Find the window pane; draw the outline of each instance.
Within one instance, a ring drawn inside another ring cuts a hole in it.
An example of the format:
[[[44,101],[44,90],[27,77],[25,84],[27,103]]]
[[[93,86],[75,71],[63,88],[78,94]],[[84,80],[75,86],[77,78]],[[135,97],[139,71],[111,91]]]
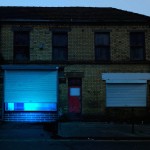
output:
[[[15,61],[23,62],[29,60],[29,45],[30,47],[29,42],[29,32],[23,31],[16,31],[18,32],[14,32],[14,57]]]
[[[67,60],[67,49],[65,48],[53,48],[53,60]]]
[[[110,53],[109,47],[99,47],[95,49],[96,51],[96,60],[109,60],[110,58],[110,56],[109,51]]]
[[[67,33],[59,33],[61,34],[57,33],[55,34],[54,32],[53,37],[53,46],[64,46],[64,47],[68,45]]]
[[[132,46],[144,46],[145,40],[145,38],[144,33],[131,33],[130,38],[131,47]]]
[[[80,88],[70,88],[70,96],[80,96]]]
[[[96,46],[100,45],[104,45],[108,46],[110,42],[109,39],[109,33],[96,33],[95,36],[95,45],[98,45]]]
[[[14,57],[15,61],[25,61],[29,60],[29,49],[30,48],[21,46],[17,46],[15,47],[14,48]]]
[[[134,60],[143,60],[144,58],[144,52],[143,48],[136,47],[138,48],[131,48],[131,59]]]
[[[14,45],[29,45],[29,32],[14,32]]]
[[[140,33],[133,32],[131,33],[130,34],[130,43],[131,57],[132,60],[144,60],[145,43],[145,37],[144,32],[138,32]]]
[[[82,82],[80,78],[69,78],[68,83],[69,86],[81,86]]]

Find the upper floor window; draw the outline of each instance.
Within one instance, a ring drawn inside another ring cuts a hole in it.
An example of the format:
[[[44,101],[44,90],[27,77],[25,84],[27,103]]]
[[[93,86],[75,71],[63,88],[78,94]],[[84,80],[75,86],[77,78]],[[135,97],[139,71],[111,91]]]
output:
[[[53,49],[52,59],[55,61],[66,61],[68,57],[68,36],[67,32],[54,32],[52,35],[52,51]]]
[[[131,60],[144,60],[145,58],[145,36],[144,32],[131,32],[130,35],[130,56]]]
[[[95,60],[98,61],[106,61],[110,60],[110,34],[108,32],[104,33],[103,32],[101,33],[95,33]]]
[[[24,62],[28,61],[30,56],[29,55],[29,48],[30,44],[29,39],[29,32],[27,31],[15,31],[14,34],[14,44],[13,42],[14,50],[14,60],[17,62]]]

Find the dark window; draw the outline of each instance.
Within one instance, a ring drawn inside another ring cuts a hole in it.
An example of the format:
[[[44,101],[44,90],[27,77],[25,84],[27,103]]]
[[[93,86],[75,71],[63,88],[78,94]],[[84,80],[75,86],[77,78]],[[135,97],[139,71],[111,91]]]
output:
[[[68,36],[66,32],[57,32],[59,33],[55,32],[57,33],[54,32],[52,37],[53,39],[52,38],[53,43],[52,41],[53,54],[53,58],[51,58],[55,61],[66,61],[68,56]]]
[[[105,61],[111,60],[110,59],[110,34],[108,33],[95,33],[95,60],[98,61],[102,61],[100,60]]]
[[[16,31],[18,32],[14,32],[14,60],[17,62],[25,62],[29,60],[29,47],[30,43],[29,42],[29,32],[23,31],[19,32],[21,31]]]
[[[130,33],[130,56],[131,60],[144,60],[145,58],[145,34],[143,32],[135,33],[137,32],[134,32]]]
[[[68,85],[71,86],[81,86],[82,85],[82,81],[81,78],[69,78],[68,81]]]

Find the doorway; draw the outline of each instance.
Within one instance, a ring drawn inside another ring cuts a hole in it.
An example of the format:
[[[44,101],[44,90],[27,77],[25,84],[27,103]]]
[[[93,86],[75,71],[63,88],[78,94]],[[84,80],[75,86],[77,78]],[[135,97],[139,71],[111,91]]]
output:
[[[82,103],[82,89],[81,91],[82,87],[82,82],[81,78],[69,78],[68,81],[68,97],[69,103],[68,101],[69,107],[69,114],[79,115],[81,114],[81,110],[82,106],[81,107]]]

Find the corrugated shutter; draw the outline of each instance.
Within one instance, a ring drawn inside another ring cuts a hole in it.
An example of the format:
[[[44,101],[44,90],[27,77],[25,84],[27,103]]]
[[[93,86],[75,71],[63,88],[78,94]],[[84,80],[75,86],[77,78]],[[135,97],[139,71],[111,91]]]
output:
[[[57,71],[42,70],[31,71],[33,70],[5,70],[5,77],[4,96],[4,101],[7,102],[33,102],[31,103],[38,102],[49,102],[47,103],[53,102],[57,102]]]
[[[109,107],[145,107],[146,105],[146,97],[147,85],[143,83],[121,83],[117,84],[113,83],[108,84],[107,82],[106,87],[106,106]]]

